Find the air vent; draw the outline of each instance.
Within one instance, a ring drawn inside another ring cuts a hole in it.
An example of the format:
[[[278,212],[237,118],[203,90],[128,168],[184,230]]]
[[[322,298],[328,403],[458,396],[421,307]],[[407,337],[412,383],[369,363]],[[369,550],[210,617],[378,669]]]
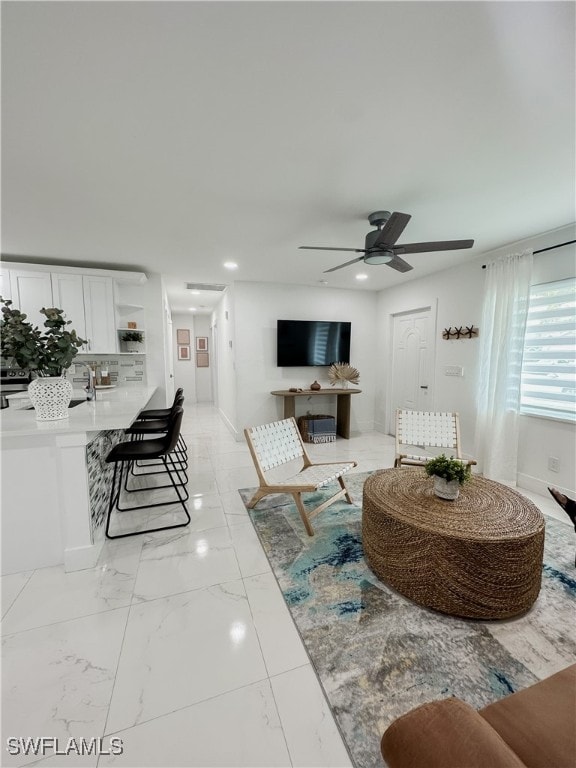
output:
[[[185,287],[189,290],[212,291],[216,291],[220,292],[225,290],[227,286],[224,284],[214,284],[192,283],[187,283]]]

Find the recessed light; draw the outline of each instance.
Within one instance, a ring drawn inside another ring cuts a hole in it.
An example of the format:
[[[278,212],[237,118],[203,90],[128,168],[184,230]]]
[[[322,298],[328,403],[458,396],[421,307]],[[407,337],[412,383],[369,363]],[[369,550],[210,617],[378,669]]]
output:
[[[362,281],[362,280],[366,280],[368,277],[368,275],[364,273],[360,273],[356,275],[356,279]]]
[[[232,270],[234,270],[238,268],[238,264],[234,262],[230,261],[226,261],[228,262],[224,262],[223,266],[227,269]]]
[[[191,294],[196,295],[200,295],[200,291],[198,290],[190,290]]]
[[[196,311],[196,307],[191,307],[190,306],[189,311]]]

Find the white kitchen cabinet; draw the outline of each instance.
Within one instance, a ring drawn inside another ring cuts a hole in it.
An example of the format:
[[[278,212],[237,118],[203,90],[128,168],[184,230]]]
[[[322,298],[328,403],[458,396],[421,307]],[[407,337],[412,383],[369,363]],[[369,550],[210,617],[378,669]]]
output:
[[[10,270],[11,289],[14,306],[27,315],[28,321],[44,330],[45,315],[41,314],[40,309],[53,307],[51,277],[49,272],[40,271]]]
[[[63,310],[65,314],[65,319],[71,321],[70,330],[74,329],[80,338],[87,339],[83,279],[82,275],[63,273],[51,273],[53,298],[54,306]],[[87,343],[81,348],[81,352],[89,352]]]
[[[57,307],[63,310],[66,319],[71,321],[70,329],[75,329],[79,336],[88,342],[80,349],[79,354],[119,354],[117,311],[115,304],[115,287],[129,293],[131,288],[138,288],[146,282],[147,277],[143,273],[109,270],[87,270],[77,267],[57,267],[53,265],[25,264],[13,262],[9,267],[0,267],[0,295],[13,301],[14,307],[27,314],[29,321],[43,329],[45,316],[40,314],[41,307]],[[143,330],[144,307],[139,304],[127,303],[122,305],[120,327],[124,327],[134,314],[138,317],[138,330]]]
[[[115,324],[115,313],[113,283],[112,278],[88,275],[83,277],[83,287],[86,329],[86,337],[88,341],[88,353],[106,353],[117,352],[117,344]]]
[[[113,285],[112,278],[64,273],[52,273],[52,287],[55,306],[64,310],[67,319],[72,321],[71,329],[73,327],[81,338],[86,339],[86,343],[79,352],[86,354],[108,354],[117,352],[117,344],[114,320],[114,306]]]
[[[10,270],[4,268],[0,268],[0,296],[4,299],[11,300],[12,296],[11,285],[11,275]]]

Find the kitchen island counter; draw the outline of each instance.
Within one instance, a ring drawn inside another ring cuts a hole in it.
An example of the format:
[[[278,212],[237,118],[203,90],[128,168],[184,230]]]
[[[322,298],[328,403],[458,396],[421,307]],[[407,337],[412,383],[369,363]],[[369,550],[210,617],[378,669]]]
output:
[[[12,396],[9,408],[1,410],[0,422],[2,476],[1,507],[2,544],[1,573],[6,574],[61,564],[69,571],[93,567],[97,562],[104,540],[104,520],[109,491],[111,466],[105,460],[113,445],[124,438],[124,432],[147,405],[155,392],[156,387],[119,387],[115,389],[97,391],[97,400],[84,402],[70,409],[68,418],[54,421],[36,421],[34,409],[27,410],[29,403],[25,398]],[[85,397],[85,392],[74,392],[74,397]]]
[[[97,391],[97,398],[69,409],[69,418],[52,421],[36,421],[34,409],[26,410],[29,406],[29,399],[26,393],[8,396],[10,406],[0,411],[0,435],[2,439],[25,436],[56,435],[69,435],[77,433],[99,432],[105,430],[125,429],[130,426],[140,411],[147,405],[155,391],[156,387],[119,387],[117,388]],[[85,398],[87,394],[82,390],[74,390],[73,399]]]

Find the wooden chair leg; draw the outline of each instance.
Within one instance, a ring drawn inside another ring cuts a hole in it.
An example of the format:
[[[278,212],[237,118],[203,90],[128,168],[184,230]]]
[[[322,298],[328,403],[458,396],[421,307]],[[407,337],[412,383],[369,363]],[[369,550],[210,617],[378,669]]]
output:
[[[255,506],[263,497],[267,495],[267,491],[262,489],[258,489],[250,501],[246,504],[247,508],[251,509],[255,507]]]
[[[351,504],[353,503],[348,490],[345,484],[344,480],[342,476],[340,476],[339,478],[338,476],[338,481],[345,494],[345,498],[348,503]]]
[[[298,510],[307,532],[309,536],[314,536],[314,531],[310,523],[307,512],[302,501],[300,492],[293,492],[292,495],[295,501]]]

